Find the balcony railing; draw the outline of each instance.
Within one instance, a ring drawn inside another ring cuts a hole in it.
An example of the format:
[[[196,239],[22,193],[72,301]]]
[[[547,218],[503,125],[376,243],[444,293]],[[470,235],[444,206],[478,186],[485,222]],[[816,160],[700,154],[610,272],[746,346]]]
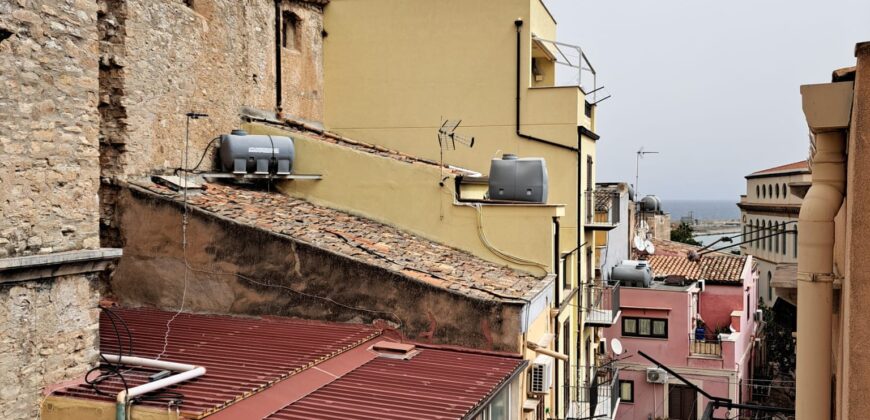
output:
[[[722,346],[721,341],[717,338],[701,338],[694,334],[690,334],[689,338],[690,344],[690,351],[692,355],[708,356],[713,357],[722,357]]]
[[[566,416],[566,420],[604,419],[613,419],[620,401],[619,369],[611,365],[599,367],[593,367],[586,383],[577,389],[576,401],[571,401]],[[578,375],[580,379],[587,377],[582,370]]]
[[[587,286],[586,291],[587,295],[585,311],[587,325],[598,326],[611,326],[617,321],[620,311],[620,286],[618,282],[612,285],[591,285]]]
[[[585,193],[586,226],[593,229],[602,229],[607,230],[612,229],[620,223],[620,193],[606,190],[592,190]]]

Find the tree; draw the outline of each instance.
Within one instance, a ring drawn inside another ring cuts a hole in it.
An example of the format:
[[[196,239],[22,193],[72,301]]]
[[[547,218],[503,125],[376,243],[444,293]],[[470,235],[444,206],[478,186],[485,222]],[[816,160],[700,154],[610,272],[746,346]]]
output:
[[[692,227],[688,224],[682,221],[679,226],[671,231],[670,239],[673,241],[679,242],[691,245],[700,246],[702,244],[693,238],[694,233]]]

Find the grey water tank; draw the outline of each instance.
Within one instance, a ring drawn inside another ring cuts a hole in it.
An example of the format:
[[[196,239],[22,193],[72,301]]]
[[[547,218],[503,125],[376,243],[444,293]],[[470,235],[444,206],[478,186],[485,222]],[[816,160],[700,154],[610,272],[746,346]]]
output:
[[[647,212],[653,212],[658,213],[662,212],[662,202],[657,196],[653,195],[648,195],[641,199],[641,210]]]
[[[292,169],[295,152],[293,141],[290,137],[270,135],[250,135],[242,130],[233,130],[231,134],[222,134],[220,140],[220,155],[223,171],[238,174],[244,174],[248,173],[263,174],[290,175]]]
[[[653,273],[651,268],[646,261],[628,260],[624,260],[620,264],[613,267],[611,271],[610,281],[613,282],[619,281],[622,286],[631,287],[649,287],[653,277]]]
[[[492,159],[489,177],[488,194],[489,199],[494,200],[519,201],[542,203],[547,202],[548,186],[548,177],[546,163],[543,158],[520,158],[512,154],[506,154],[501,158]]]

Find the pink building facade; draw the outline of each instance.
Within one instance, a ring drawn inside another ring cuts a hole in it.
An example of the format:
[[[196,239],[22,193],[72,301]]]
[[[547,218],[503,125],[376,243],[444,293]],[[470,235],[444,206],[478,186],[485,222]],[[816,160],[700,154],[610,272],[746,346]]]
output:
[[[642,351],[687,379],[711,395],[728,398],[735,402],[748,402],[750,387],[744,382],[751,377],[754,344],[760,323],[757,314],[757,274],[751,257],[726,257],[739,259],[742,266],[731,270],[732,278],[711,280],[676,267],[684,264],[685,256],[658,256],[649,260],[657,280],[667,278],[668,281],[653,281],[650,287],[620,287],[622,318],[604,333],[607,340],[618,339],[624,349],[620,362],[621,401],[615,419],[699,419],[709,400],[638,354]],[[721,409],[714,413],[722,418],[730,415],[726,410]]]

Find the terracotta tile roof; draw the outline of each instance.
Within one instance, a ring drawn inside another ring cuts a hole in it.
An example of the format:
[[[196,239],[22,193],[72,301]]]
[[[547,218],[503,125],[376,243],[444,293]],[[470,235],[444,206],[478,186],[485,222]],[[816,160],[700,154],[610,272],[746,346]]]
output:
[[[766,169],[754,172],[746,177],[751,177],[761,175],[775,174],[779,173],[800,172],[809,172],[810,170],[809,164],[807,160],[803,160],[801,161],[795,162]]]
[[[546,288],[551,281],[549,277],[540,277],[481,259],[469,253],[405,232],[394,227],[278,193],[253,190],[219,184],[206,184],[203,193],[187,197],[190,206],[240,223],[290,237],[317,247],[369,264],[403,274],[411,280],[420,281],[449,291],[482,300],[503,300],[530,299]],[[168,188],[149,183],[140,186],[174,200],[179,200],[178,194]]]
[[[657,278],[669,276],[683,276],[691,280],[698,280],[703,279],[712,283],[742,284],[743,280],[742,275],[747,260],[747,256],[739,256],[718,252],[706,254],[698,262],[688,261],[688,251],[698,251],[699,247],[672,241],[653,240],[656,249],[655,254],[645,256],[653,270],[654,274]]]
[[[355,324],[319,323],[279,317],[253,318],[182,313],[173,322],[163,360],[205,366],[206,375],[166,389],[182,395],[181,414],[188,418],[290,419],[294,418],[395,419],[405,418],[426,419],[460,418],[475,408],[526,364],[518,355],[491,353],[462,349],[417,345],[416,355],[407,360],[380,357],[370,349],[374,343],[390,340],[373,327]],[[119,309],[113,309],[129,326],[134,345],[133,356],[154,358],[162,351],[166,323],[175,313],[150,309]],[[100,389],[110,395],[99,395],[88,385],[78,385],[56,391],[55,396],[112,402],[123,385],[114,377],[101,382]],[[100,319],[100,351],[117,353],[118,339],[106,313]],[[157,370],[132,366],[123,373],[130,387],[144,383]],[[145,406],[165,410],[167,401],[141,401],[132,407]],[[122,329],[120,342],[127,343],[127,336]]]

